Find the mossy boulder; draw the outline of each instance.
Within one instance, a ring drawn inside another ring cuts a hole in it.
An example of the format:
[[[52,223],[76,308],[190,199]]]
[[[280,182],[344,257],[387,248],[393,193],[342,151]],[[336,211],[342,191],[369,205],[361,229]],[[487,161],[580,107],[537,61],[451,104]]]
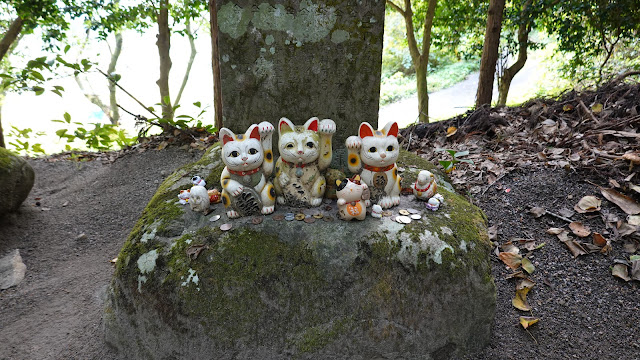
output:
[[[209,187],[215,186],[221,170],[220,146],[209,150],[199,162],[182,168],[167,178],[146,208],[119,255],[104,314],[106,340],[128,358],[257,358],[264,359],[297,358],[455,358],[480,349],[489,342],[495,307],[495,286],[490,272],[489,255],[490,250],[484,213],[451,190],[444,180],[440,183],[445,202],[438,212],[429,212],[411,197],[403,196],[400,208],[422,209],[422,219],[407,225],[398,224],[389,218],[377,219],[369,217],[364,221],[324,221],[330,217],[336,218],[335,200],[319,208],[302,210],[308,214],[324,214],[312,224],[301,221],[278,221],[269,215],[255,226],[249,217],[228,221],[221,206],[216,205],[212,214],[205,216],[177,203],[179,189],[188,187],[192,174],[206,175]],[[418,168],[433,168],[432,164],[403,152],[401,165],[408,175]],[[234,227],[224,233],[218,226],[229,221]],[[277,208],[276,215],[293,210]],[[215,222],[209,221],[217,214],[223,218]]]
[[[1,147],[0,148],[0,216],[10,212],[16,211],[28,196],[33,186],[35,178],[34,170],[24,159]]]

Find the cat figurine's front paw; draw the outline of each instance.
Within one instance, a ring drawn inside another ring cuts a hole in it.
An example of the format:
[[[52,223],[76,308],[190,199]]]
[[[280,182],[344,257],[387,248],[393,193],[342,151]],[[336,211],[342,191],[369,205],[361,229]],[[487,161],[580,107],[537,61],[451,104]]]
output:
[[[322,202],[322,198],[313,198],[311,201],[311,206],[319,206]]]
[[[379,205],[384,209],[390,208],[390,207],[394,206],[394,203],[391,197],[385,196],[379,201]]]
[[[285,201],[286,202],[284,197],[282,196],[277,196],[276,201],[277,199],[277,203],[281,205],[285,205]]]
[[[359,150],[362,145],[362,141],[360,137],[356,136],[349,136],[346,140],[346,144],[347,148],[352,149]]]
[[[290,179],[287,174],[283,172],[279,177],[280,185],[283,187],[287,185],[289,183]]]
[[[261,213],[265,215],[273,213],[275,209],[275,206],[271,205],[273,206],[268,206],[262,207]]]
[[[391,199],[393,206],[396,206],[400,204],[400,197],[398,196],[392,196]]]
[[[227,188],[226,190],[234,197],[236,197],[240,195],[244,189],[244,186],[236,182],[231,182]]]
[[[227,217],[230,219],[237,218],[241,215],[236,211],[234,210],[231,210],[227,211]]]
[[[258,125],[259,131],[259,133],[262,139],[263,138],[273,133],[275,129],[273,125],[270,123],[266,121],[259,123]]]
[[[325,119],[321,121],[320,121],[319,125],[318,132],[322,134],[334,134],[336,131],[336,125],[334,121],[330,119]]]

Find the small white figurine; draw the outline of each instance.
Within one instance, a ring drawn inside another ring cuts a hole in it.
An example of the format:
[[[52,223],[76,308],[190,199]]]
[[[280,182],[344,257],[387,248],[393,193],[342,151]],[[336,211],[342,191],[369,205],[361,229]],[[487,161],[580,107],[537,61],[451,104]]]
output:
[[[359,180],[361,176],[357,175],[351,179],[336,180],[337,189],[336,190],[338,210],[338,214],[341,219],[348,221],[352,219],[364,220],[366,216],[366,203],[369,198],[369,193],[367,185]]]
[[[205,187],[196,185],[190,189],[189,203],[193,211],[200,212],[207,214],[209,213],[210,199],[209,195]]]
[[[435,177],[432,173],[426,170],[421,170],[418,175],[416,182],[412,186],[413,193],[417,199],[427,201],[434,196],[437,192],[437,186],[436,182]]]
[[[377,204],[374,204],[372,208],[371,216],[375,218],[381,218],[383,210],[381,206]]]
[[[194,185],[205,187],[206,185],[206,184],[205,180],[200,177],[201,176],[196,175],[194,176],[193,176],[191,180]]]
[[[444,197],[440,194],[436,194],[428,200],[426,205],[425,205],[427,209],[434,211],[438,210],[440,205],[444,202]]]
[[[190,190],[180,190],[180,194],[178,195],[179,201],[180,204],[184,205],[188,203],[189,202],[190,194]]]

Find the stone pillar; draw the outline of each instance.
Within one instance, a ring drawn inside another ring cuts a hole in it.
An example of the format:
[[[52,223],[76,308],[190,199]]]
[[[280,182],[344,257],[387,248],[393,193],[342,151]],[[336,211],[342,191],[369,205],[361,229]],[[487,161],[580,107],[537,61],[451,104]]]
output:
[[[311,117],[330,118],[336,122],[338,130],[334,138],[334,149],[344,148],[345,137],[356,134],[359,123],[365,120],[377,127],[385,5],[385,0],[340,1],[336,0],[223,0],[218,2],[219,40],[223,105],[223,124],[235,132],[244,132],[250,124],[268,121],[275,125],[282,116],[287,117],[297,124],[302,124]]]

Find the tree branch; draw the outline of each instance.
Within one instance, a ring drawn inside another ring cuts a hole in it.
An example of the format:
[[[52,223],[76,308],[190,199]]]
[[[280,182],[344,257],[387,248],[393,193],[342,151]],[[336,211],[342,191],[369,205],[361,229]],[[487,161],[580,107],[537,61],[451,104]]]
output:
[[[394,10],[401,14],[404,18],[405,15],[405,12],[400,6],[396,4],[392,1],[391,0],[387,0],[386,3],[391,6]]]
[[[23,25],[24,21],[19,15],[16,19],[14,19],[9,28],[4,34],[0,42],[0,61],[2,60],[9,50],[12,44],[18,37],[22,30]]]
[[[423,30],[422,57],[422,61],[428,62],[428,57],[429,57],[431,41],[432,31],[432,27],[438,0],[429,0],[427,12],[426,16]]]
[[[146,106],[135,97],[123,88],[108,75],[98,68],[97,71],[99,72],[113,83],[126,94],[139,104],[141,106],[144,108],[156,118],[161,118],[155,114],[151,109]]]
[[[411,0],[404,0],[405,5],[404,18],[406,29],[406,33],[410,54],[415,67],[421,62],[421,58],[416,39],[413,24],[413,14],[412,9]]]

